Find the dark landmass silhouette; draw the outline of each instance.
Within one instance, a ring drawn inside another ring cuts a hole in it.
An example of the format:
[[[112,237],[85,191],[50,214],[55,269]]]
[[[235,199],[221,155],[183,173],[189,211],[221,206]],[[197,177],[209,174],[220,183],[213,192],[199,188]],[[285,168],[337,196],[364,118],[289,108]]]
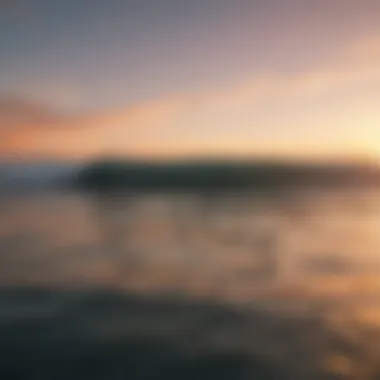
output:
[[[102,191],[119,189],[143,191],[226,191],[253,190],[263,190],[293,188],[336,187],[347,187],[376,186],[380,185],[380,170],[376,166],[360,164],[319,165],[253,162],[238,162],[208,161],[168,163],[127,162],[120,160],[99,160],[88,165],[80,170],[74,182],[75,187],[87,190],[98,190]]]

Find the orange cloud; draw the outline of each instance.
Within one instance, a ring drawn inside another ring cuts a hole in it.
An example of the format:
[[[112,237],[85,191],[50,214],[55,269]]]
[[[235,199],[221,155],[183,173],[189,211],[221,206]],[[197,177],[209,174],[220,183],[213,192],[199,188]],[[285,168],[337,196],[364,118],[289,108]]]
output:
[[[377,63],[380,56],[380,37],[360,41],[339,51],[335,58],[304,71],[291,75],[270,72],[256,74],[241,82],[228,86],[223,90],[205,92],[197,94],[188,94],[145,102],[121,109],[100,112],[96,114],[68,115],[59,114],[32,103],[9,100],[0,101],[0,130],[1,136],[0,151],[4,154],[15,152],[22,154],[44,154],[63,157],[82,157],[110,152],[135,155],[171,155],[195,152],[199,154],[210,152],[249,152],[255,149],[262,151],[264,146],[270,152],[271,143],[275,151],[296,149],[297,136],[290,135],[289,140],[282,145],[277,142],[272,142],[258,133],[257,138],[253,139],[255,129],[260,130],[258,115],[265,107],[272,108],[273,113],[267,115],[271,123],[283,123],[277,128],[288,129],[287,120],[273,120],[273,115],[279,104],[286,103],[294,115],[301,113],[300,102],[306,98],[315,99],[319,97],[325,99],[334,94],[339,98],[350,92],[355,93],[358,86],[371,82],[380,81],[380,68]],[[319,119],[321,115],[313,114],[308,117]],[[328,146],[330,136],[325,141]],[[363,138],[373,139],[372,135]],[[308,145],[306,140],[301,146]],[[331,125],[326,128],[335,128]]]

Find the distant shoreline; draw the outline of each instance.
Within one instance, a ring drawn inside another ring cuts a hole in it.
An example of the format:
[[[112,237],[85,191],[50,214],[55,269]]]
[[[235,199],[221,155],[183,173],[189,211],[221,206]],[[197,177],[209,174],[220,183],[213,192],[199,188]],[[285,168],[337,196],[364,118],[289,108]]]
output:
[[[128,161],[113,159],[103,159],[80,165],[47,164],[23,163],[9,165],[3,164],[0,168],[0,195],[6,195],[31,193],[71,191],[104,193],[109,192],[132,192],[139,193],[150,192],[159,193],[186,192],[195,193],[258,192],[278,192],[298,190],[315,190],[369,188],[380,188],[380,168],[376,166],[367,164],[319,164],[253,161],[253,162],[218,160],[166,162]]]
[[[196,162],[162,163],[130,162],[111,160],[105,160],[92,163],[80,170],[72,183],[75,188],[87,191],[109,191],[124,190],[147,191],[207,191],[218,192],[252,190],[280,190],[300,188],[310,188],[373,187],[380,186],[380,169],[369,165],[324,165],[241,162]]]

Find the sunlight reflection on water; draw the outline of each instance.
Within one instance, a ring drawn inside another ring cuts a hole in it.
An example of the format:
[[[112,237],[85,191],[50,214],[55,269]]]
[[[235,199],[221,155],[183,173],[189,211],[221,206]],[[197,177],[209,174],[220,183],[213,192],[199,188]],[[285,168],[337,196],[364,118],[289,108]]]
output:
[[[378,285],[364,286],[362,278],[379,273],[379,250],[380,204],[374,192],[316,193],[292,194],[284,199],[244,195],[215,198],[210,202],[198,196],[172,195],[139,195],[94,199],[78,194],[48,194],[2,199],[0,228],[1,261],[0,278],[4,281],[58,281],[70,283],[74,278],[95,283],[100,282],[125,287],[137,282],[157,291],[162,286],[173,290],[201,288],[206,291],[247,294],[247,299],[257,296],[258,288],[262,294],[278,288],[314,294],[320,292],[323,296],[349,293],[357,284],[361,291],[369,291]],[[125,276],[116,274],[125,270]]]
[[[77,193],[57,193],[1,198],[0,203],[0,281],[3,286],[18,285],[79,288],[97,287],[115,289],[142,294],[174,294],[178,296],[214,300],[272,311],[273,315],[322,316],[328,326],[345,341],[341,349],[324,353],[320,367],[345,379],[353,374],[360,379],[366,378],[358,368],[370,368],[376,361],[380,343],[380,260],[379,253],[380,202],[375,191],[351,192],[321,192],[290,193],[280,198],[263,194],[207,197],[174,194],[135,195],[93,198]],[[261,347],[273,352],[283,352],[285,341],[268,327],[261,332],[268,345]],[[360,348],[366,364],[352,358],[349,343]],[[302,340],[301,325],[296,324],[294,329],[300,333],[293,337]],[[311,339],[313,332],[309,329],[304,339]]]

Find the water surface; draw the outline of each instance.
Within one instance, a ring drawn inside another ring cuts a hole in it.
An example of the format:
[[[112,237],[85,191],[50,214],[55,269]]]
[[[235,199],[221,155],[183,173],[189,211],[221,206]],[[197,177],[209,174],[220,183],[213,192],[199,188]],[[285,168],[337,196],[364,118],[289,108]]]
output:
[[[331,191],[303,191],[274,194],[245,193],[224,195],[166,194],[132,194],[107,197],[95,197],[73,192],[57,192],[1,197],[0,202],[0,281],[4,290],[0,298],[9,319],[30,318],[27,297],[10,301],[8,289],[54,289],[58,294],[34,305],[38,314],[47,309],[59,313],[83,302],[100,289],[128,297],[152,297],[213,305],[217,304],[244,313],[252,313],[243,324],[239,319],[232,319],[213,334],[232,347],[237,342],[264,360],[284,360],[297,378],[323,378],[328,375],[343,378],[373,379],[377,371],[380,313],[380,234],[380,200],[375,190],[355,191]],[[107,313],[105,308],[101,324],[97,319],[98,309],[85,312],[85,319],[106,328],[123,331],[132,324],[127,308]],[[167,337],[182,337],[194,321],[185,314],[172,314],[169,322],[157,311],[155,331],[166,332]],[[147,316],[141,310],[137,313],[141,332],[148,334],[151,322],[143,324]],[[311,327],[316,320],[324,326],[318,334],[325,337],[323,345],[316,343],[315,327]],[[295,357],[294,350],[307,357],[308,371]],[[163,324],[176,325],[175,320],[182,328],[165,330]],[[212,324],[206,330],[206,335],[213,331]],[[331,343],[332,337],[342,343]],[[88,295],[79,299],[75,294]],[[255,321],[254,328],[247,320]],[[244,337],[244,328],[250,338]]]

